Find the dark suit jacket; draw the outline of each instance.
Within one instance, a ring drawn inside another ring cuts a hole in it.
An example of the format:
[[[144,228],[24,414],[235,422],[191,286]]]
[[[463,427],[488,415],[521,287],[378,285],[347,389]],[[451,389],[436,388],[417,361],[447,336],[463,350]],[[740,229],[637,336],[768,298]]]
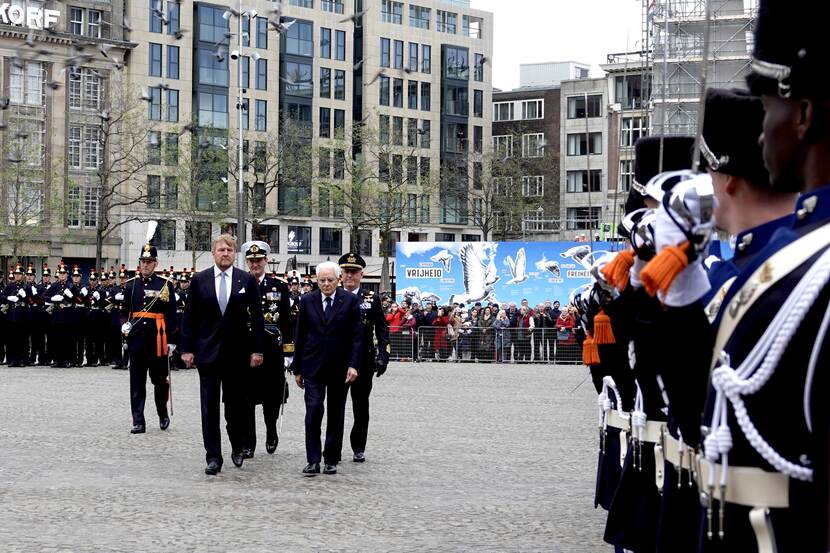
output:
[[[388,364],[389,354],[389,336],[388,325],[382,309],[379,294],[371,294],[371,299],[368,299],[370,292],[361,287],[356,294],[360,300],[360,304],[364,334],[363,355],[360,368],[364,370],[375,371],[377,361],[384,365]]]
[[[220,310],[216,294],[214,271],[214,265],[196,274],[191,283],[182,321],[181,352],[194,353],[196,365],[212,364],[220,359],[237,358],[241,360],[249,357],[251,353],[264,353],[264,323],[259,286],[253,277],[236,267],[232,269],[230,298],[223,316]]]
[[[332,312],[328,322],[324,321],[322,292],[318,289],[301,297],[295,335],[294,374],[300,374],[305,378],[316,378],[320,380],[342,377],[345,381],[345,375],[349,366],[360,371],[361,357],[363,350],[363,331],[360,309],[360,298],[338,287],[333,297]]]

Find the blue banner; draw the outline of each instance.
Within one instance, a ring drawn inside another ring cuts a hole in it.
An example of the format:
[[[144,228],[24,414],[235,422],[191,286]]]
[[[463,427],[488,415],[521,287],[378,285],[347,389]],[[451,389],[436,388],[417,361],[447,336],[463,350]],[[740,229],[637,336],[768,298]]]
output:
[[[519,303],[523,299],[527,299],[531,308],[546,301],[560,301],[563,306],[568,303],[572,292],[591,282],[589,271],[592,262],[606,252],[619,250],[621,243],[596,242],[398,242],[395,273],[397,301],[407,298],[447,305],[453,303]]]

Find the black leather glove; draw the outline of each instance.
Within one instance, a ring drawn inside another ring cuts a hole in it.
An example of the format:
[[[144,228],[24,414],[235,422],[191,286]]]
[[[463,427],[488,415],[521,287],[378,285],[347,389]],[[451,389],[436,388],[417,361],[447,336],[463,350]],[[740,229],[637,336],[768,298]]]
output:
[[[376,376],[379,377],[383,375],[386,371],[387,369],[387,365],[385,364],[376,364]]]

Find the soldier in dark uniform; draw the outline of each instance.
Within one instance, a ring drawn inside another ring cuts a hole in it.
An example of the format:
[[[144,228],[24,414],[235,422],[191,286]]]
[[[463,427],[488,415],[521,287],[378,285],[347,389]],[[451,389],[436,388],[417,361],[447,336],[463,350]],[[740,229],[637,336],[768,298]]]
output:
[[[313,286],[311,280],[307,275],[303,280],[302,283],[301,295],[305,295],[313,290]]]
[[[175,295],[177,318],[177,328],[180,332],[184,311],[187,301],[191,275],[187,269],[183,269],[176,278],[177,283],[177,287]],[[181,352],[177,350],[172,352],[171,357],[171,369],[174,370],[186,369],[187,368],[181,359]],[[178,339],[178,332],[175,338]]]
[[[387,368],[390,353],[388,327],[378,296],[373,292],[360,287],[366,263],[360,255],[353,253],[346,253],[337,261],[342,270],[341,280],[345,290],[359,296],[364,333],[364,347],[357,379],[350,385],[350,393],[353,407],[354,421],[350,436],[350,441],[353,452],[353,462],[364,463],[369,420],[369,398],[372,388],[374,375],[382,376]]]
[[[86,320],[86,298],[89,293],[88,288],[81,284],[82,275],[78,266],[74,265],[70,277],[72,282],[64,292],[73,308],[67,312],[68,322],[68,336],[70,351],[70,364],[75,367],[80,367],[84,361],[85,337],[84,328]]]
[[[21,352],[22,364],[25,366],[33,365],[35,360],[32,357],[32,338],[35,319],[34,314],[34,309],[39,299],[40,292],[35,281],[37,275],[35,270],[33,264],[29,263],[24,276],[23,289],[25,293],[23,304],[25,307],[23,314],[22,326],[21,331],[23,335],[21,346]]]
[[[51,362],[51,356],[47,339],[51,323],[51,310],[49,300],[48,291],[51,285],[51,271],[47,263],[42,266],[41,282],[38,286],[39,296],[33,311],[32,348],[31,358],[33,365],[37,356],[37,365],[49,366]]]
[[[7,362],[10,367],[21,367],[26,363],[28,355],[27,348],[22,345],[27,338],[25,328],[28,308],[26,302],[28,295],[25,290],[24,271],[19,263],[14,267],[13,280],[6,285],[3,290],[3,299],[7,306],[6,348]]]
[[[73,295],[69,287],[67,266],[61,260],[56,271],[58,280],[50,285],[46,293],[49,304],[46,309],[51,310],[50,328],[48,338],[49,348],[53,366],[60,368],[68,368],[71,364],[71,356],[69,334],[70,319],[69,314],[73,308],[71,301]]]
[[[44,308],[44,288],[36,282],[36,271],[31,263],[27,269],[25,286],[26,296],[25,301],[27,305],[25,331],[27,336],[24,340],[25,354],[25,365],[45,364],[44,342],[42,318],[45,313]]]
[[[293,360],[294,347],[288,286],[284,282],[266,274],[267,257],[270,253],[270,246],[262,241],[249,241],[242,246],[250,274],[256,279],[261,292],[266,335],[266,348],[262,365],[255,369],[250,384],[250,391],[245,416],[248,426],[246,446],[243,450],[243,457],[252,458],[256,445],[255,405],[262,404],[266,433],[266,450],[269,455],[275,453],[279,440],[277,425],[280,408],[287,399],[286,369],[290,367]]]
[[[7,342],[6,322],[9,309],[9,305],[5,297],[0,297],[0,364],[8,364],[6,341]],[[0,268],[0,294],[3,290],[7,284],[5,272]]]
[[[121,264],[117,277],[118,283],[114,283],[109,289],[107,293],[107,298],[110,303],[110,320],[107,332],[107,347],[112,365],[112,369],[117,370],[127,370],[127,364],[123,354],[121,326],[121,313],[125,299],[124,292],[128,278],[128,274],[125,265]]]
[[[168,359],[170,345],[167,338],[176,332],[176,307],[173,284],[154,273],[157,263],[157,249],[148,243],[143,246],[139,260],[139,273],[125,286],[122,313],[125,322],[122,327],[122,332],[126,337],[128,347],[132,420],[131,434],[145,433],[146,428],[144,414],[146,394],[146,383],[148,372],[154,388],[154,398],[161,431],[169,428],[170,420],[167,404],[170,389],[169,382]]]
[[[788,224],[773,234],[764,248],[742,269],[724,297],[716,321],[709,394],[703,418],[702,454],[697,479],[706,507],[702,512],[701,552],[770,551],[827,552],[828,542],[828,423],[830,419],[826,397],[830,359],[828,266],[830,262],[830,128],[826,123],[830,107],[830,88],[825,77],[829,47],[825,35],[830,8],[826,2],[760,1],[749,82],[752,92],[761,96],[765,111],[762,139],[763,155],[773,189],[801,193]]]
[[[289,299],[291,322],[291,329],[295,328],[297,317],[299,310],[299,302],[301,297],[300,288],[300,281],[296,274],[290,273],[292,274],[287,273],[286,278],[289,288]]]

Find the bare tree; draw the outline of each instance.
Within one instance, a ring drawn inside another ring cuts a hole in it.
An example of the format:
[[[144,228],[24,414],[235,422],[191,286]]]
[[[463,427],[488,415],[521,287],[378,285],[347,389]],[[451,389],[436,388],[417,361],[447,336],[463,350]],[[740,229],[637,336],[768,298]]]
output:
[[[524,129],[516,129],[512,136],[512,146],[487,147],[479,158],[482,170],[480,179],[474,178],[470,197],[469,210],[473,215],[472,222],[482,233],[484,241],[493,238],[506,240],[524,236],[524,230],[534,222],[526,220],[526,214],[530,212],[547,214],[545,220],[558,218],[558,196],[559,152],[545,144],[522,144]]]
[[[146,201],[147,195],[146,177],[144,171],[156,149],[161,150],[160,133],[151,133],[147,115],[147,107],[138,88],[128,83],[121,73],[113,73],[104,107],[100,113],[97,137],[99,164],[95,175],[98,189],[97,215],[95,228],[96,242],[96,267],[101,265],[102,251],[105,240],[124,224],[141,218],[133,208]]]
[[[417,138],[408,136],[405,142],[402,128],[395,129],[394,122],[389,132],[383,127],[378,131],[362,125],[355,126],[350,137],[335,137],[330,148],[320,148],[317,156],[323,160],[321,173],[329,172],[330,176],[323,174],[318,179],[318,214],[341,221],[350,231],[350,249],[356,252],[359,248],[360,231],[369,228],[378,228],[381,238],[380,255],[383,259],[381,269],[381,291],[390,291],[389,264],[391,238],[393,233],[415,223],[408,208],[408,194],[423,195],[433,188],[428,174],[419,176]],[[331,171],[326,159],[331,159]]]
[[[42,129],[39,124],[29,124],[24,120],[14,120],[3,134],[3,156],[0,162],[0,180],[2,184],[0,218],[0,245],[4,254],[15,257],[31,252],[33,243],[47,243],[45,232],[49,225],[49,215],[59,204],[59,198],[52,194],[50,182],[60,177],[59,162],[46,158]]]

